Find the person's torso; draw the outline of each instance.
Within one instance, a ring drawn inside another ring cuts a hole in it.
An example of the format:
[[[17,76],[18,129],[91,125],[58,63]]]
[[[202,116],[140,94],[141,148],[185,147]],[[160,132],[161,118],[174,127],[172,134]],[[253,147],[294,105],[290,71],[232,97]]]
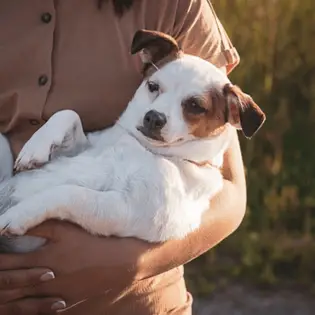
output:
[[[120,18],[114,15],[111,2],[106,3],[100,11],[97,7],[96,1],[90,0],[45,1],[37,0],[17,3],[8,0],[0,2],[0,131],[14,138],[17,152],[29,136],[54,113],[62,109],[74,109],[80,116],[86,131],[96,130],[111,125],[124,109],[141,81],[141,66],[139,58],[131,55],[130,48],[133,35],[138,29],[145,28],[171,32],[175,17],[176,5],[165,4],[169,1],[152,2],[146,1],[135,1],[134,9],[126,13]]]
[[[16,1],[6,0],[0,2],[0,131],[9,137],[15,155],[35,131],[56,112],[63,109],[73,109],[80,115],[85,131],[97,130],[112,125],[124,109],[141,81],[141,62],[130,54],[130,46],[134,33],[139,29],[146,28],[171,33],[176,17],[176,1],[135,1],[135,8],[120,18],[113,15],[111,1],[99,11],[95,0],[77,0],[58,1],[48,0]],[[181,267],[162,275],[143,281],[132,287],[127,289],[123,296],[114,301],[110,301],[105,309],[98,313],[96,303],[95,313],[90,310],[89,314],[135,314],[139,315],[164,314],[190,314],[191,296],[187,294]]]
[[[95,301],[95,313],[88,313],[95,315],[124,315],[128,314],[133,315],[192,315],[192,296],[187,292],[185,282],[183,276],[183,267],[179,267],[158,276],[143,280],[128,288],[114,299],[107,299],[108,302],[105,314],[101,306],[105,302],[98,298]]]

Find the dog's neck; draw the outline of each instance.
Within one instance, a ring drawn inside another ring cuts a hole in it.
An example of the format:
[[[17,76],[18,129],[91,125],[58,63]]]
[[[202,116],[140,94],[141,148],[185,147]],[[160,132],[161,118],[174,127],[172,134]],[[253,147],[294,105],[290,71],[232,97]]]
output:
[[[137,137],[118,122],[116,125],[127,133],[133,138],[139,142],[145,149],[156,155],[159,155],[169,159],[189,162],[197,166],[202,167],[206,167],[211,166],[219,168],[222,166],[223,160],[223,156],[229,144],[230,136],[230,127],[223,133],[215,138],[209,139],[201,139],[189,141],[180,144],[167,146],[156,146],[146,141],[143,141]]]
[[[168,146],[160,147],[150,146],[149,150],[153,153],[167,157],[181,160],[189,162],[197,166],[204,167],[208,166],[212,166],[221,167],[223,162],[223,155],[227,148],[229,143],[229,139],[228,135],[223,135],[222,135],[214,139],[200,139],[186,142],[179,145],[174,145],[167,147]]]

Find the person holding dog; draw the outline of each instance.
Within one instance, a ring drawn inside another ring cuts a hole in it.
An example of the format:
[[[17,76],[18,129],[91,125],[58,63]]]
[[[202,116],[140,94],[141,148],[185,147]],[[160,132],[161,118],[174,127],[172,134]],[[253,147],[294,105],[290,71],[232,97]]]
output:
[[[186,53],[201,56],[229,74],[239,62],[239,57],[208,0],[151,1],[147,0],[86,0],[82,1],[34,0],[16,2],[5,0],[0,3],[0,132],[5,133],[16,156],[24,144],[55,112],[66,108],[75,110],[80,116],[86,131],[93,131],[112,125],[124,109],[141,80],[140,61],[129,53],[130,43],[135,32],[139,29],[157,30],[172,35]],[[63,222],[47,222],[27,233],[49,239],[48,243],[37,251],[24,254],[0,254],[0,315],[19,314],[23,315],[52,314],[60,310],[66,315],[131,314],[140,315],[191,314],[192,296],[187,292],[183,275],[183,265],[210,249],[236,230],[243,218],[246,206],[246,188],[243,164],[236,132],[232,144],[225,154],[223,173],[225,179],[223,190],[213,199],[211,210],[204,218],[201,228],[183,240],[154,245],[135,239],[101,238],[94,236],[71,224]]]

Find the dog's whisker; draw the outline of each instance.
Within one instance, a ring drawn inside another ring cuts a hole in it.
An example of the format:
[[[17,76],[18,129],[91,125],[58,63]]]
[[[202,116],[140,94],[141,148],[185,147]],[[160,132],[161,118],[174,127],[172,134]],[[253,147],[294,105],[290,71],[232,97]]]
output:
[[[159,69],[155,64],[155,62],[154,64],[151,60],[150,64],[157,70],[159,70]]]

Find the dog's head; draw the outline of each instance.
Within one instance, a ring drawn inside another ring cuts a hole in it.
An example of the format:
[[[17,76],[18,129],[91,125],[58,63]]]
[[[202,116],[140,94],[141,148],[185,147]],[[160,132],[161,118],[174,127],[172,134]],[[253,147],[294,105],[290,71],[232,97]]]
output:
[[[151,147],[177,147],[183,144],[198,140],[211,140],[216,139],[226,130],[229,125],[241,130],[246,137],[250,138],[255,134],[265,121],[265,114],[253,100],[250,96],[242,92],[240,88],[232,84],[223,72],[210,63],[200,58],[183,53],[174,38],[159,32],[141,30],[136,33],[134,37],[131,50],[132,54],[139,53],[143,64],[144,80],[136,92],[123,117],[123,123],[136,137],[145,142]]]

